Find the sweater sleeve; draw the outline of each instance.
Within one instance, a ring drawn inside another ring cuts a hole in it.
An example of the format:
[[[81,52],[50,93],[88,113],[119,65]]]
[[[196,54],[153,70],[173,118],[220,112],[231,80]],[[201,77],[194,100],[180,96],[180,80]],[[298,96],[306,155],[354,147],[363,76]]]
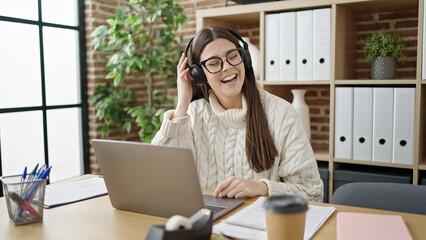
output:
[[[290,113],[288,117],[284,121],[285,123],[280,132],[280,136],[284,137],[281,146],[276,147],[282,151],[279,151],[278,176],[281,181],[274,181],[267,179],[260,179],[259,181],[265,182],[269,188],[268,192],[269,196],[287,194],[292,194],[301,196],[310,201],[322,202],[323,196],[323,183],[320,178],[317,165],[312,148],[306,135],[303,129],[303,125],[297,115]]]
[[[157,145],[166,145],[173,146],[186,147],[194,150],[194,146],[191,128],[190,127],[190,117],[189,115],[171,120],[170,119],[174,111],[175,110],[168,110],[164,115],[163,122],[159,130],[156,134],[152,141],[152,144]]]

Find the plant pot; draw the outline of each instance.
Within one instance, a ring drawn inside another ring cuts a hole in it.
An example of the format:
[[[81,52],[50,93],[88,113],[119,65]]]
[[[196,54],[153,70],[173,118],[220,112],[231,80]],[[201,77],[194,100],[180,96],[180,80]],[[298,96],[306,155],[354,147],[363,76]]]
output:
[[[374,79],[395,79],[396,77],[397,63],[397,59],[392,57],[377,57],[372,60],[371,65],[371,78]]]

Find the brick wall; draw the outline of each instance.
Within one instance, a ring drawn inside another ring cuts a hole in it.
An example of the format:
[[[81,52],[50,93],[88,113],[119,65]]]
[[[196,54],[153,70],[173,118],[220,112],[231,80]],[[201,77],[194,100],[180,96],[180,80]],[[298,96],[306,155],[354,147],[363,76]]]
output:
[[[106,62],[106,54],[94,51],[90,44],[91,41],[90,34],[96,27],[104,23],[108,16],[112,15],[115,10],[127,2],[124,0],[117,1],[109,0],[92,0],[86,2],[86,22],[87,44],[88,84],[88,95],[92,97],[95,86],[106,82],[104,69]],[[311,119],[312,143],[317,144],[324,144],[328,143],[329,101],[329,92],[328,88],[309,88],[306,97],[306,101],[310,105]],[[178,31],[183,34],[184,38],[181,48],[183,50],[190,39],[195,34],[196,24],[196,10],[220,7],[226,7],[227,0],[181,0],[180,3],[184,9],[184,13],[187,17],[187,23]],[[146,101],[145,88],[138,79],[144,77],[139,74],[134,74],[125,79],[126,84],[135,92],[137,100],[141,104]],[[240,24],[237,30],[242,37],[249,37],[252,44],[259,46],[259,24]],[[95,118],[94,106],[89,106],[89,135],[90,139],[101,138],[101,125]],[[129,134],[122,134],[121,129],[112,129],[108,139],[139,140],[136,129]],[[93,149],[91,147],[91,172],[95,173],[99,173],[99,167],[94,155]],[[154,87],[164,92],[165,86],[164,79],[157,76],[154,81]],[[169,89],[168,94],[172,96],[178,95],[175,89]],[[231,1],[228,1],[228,6],[236,4]]]
[[[86,0],[85,5],[87,56],[88,86],[88,95],[89,99],[93,95],[96,85],[104,83],[109,80],[105,79],[106,74],[105,72],[106,58],[107,54],[96,51],[90,45],[91,39],[90,35],[97,26],[104,24],[106,19],[113,14],[116,9],[126,4],[127,0]],[[189,39],[195,34],[196,22],[196,18],[195,14],[196,10],[210,8],[226,6],[227,0],[183,0],[179,2],[184,9],[184,14],[187,15],[187,23],[179,30],[184,36],[184,42],[181,47],[183,51]],[[125,81],[126,86],[130,87],[135,94],[138,104],[142,104],[146,102],[147,97],[145,93],[145,87],[141,80],[144,76],[139,73],[128,76]],[[89,139],[101,138],[101,126],[98,120],[95,119],[95,113],[94,106],[89,106]],[[135,141],[139,140],[137,129],[133,129],[130,134],[123,134],[119,128],[111,130],[108,139],[118,139]],[[92,173],[99,173],[99,167],[94,155],[92,147],[90,147],[90,164]],[[164,91],[166,87],[164,79],[158,76],[154,76],[153,86],[160,91]],[[176,89],[169,89],[168,94],[172,96],[177,96]],[[236,4],[229,0],[228,5]],[[246,30],[247,34],[249,34],[249,30]]]
[[[370,36],[373,33],[385,29],[392,33],[400,35],[403,38],[406,49],[405,54],[407,58],[398,61],[397,74],[397,78],[404,79],[404,78],[415,79],[416,77],[416,60],[417,56],[418,12],[416,8],[415,10],[391,12],[382,12],[361,14],[357,15],[357,79],[370,79],[371,73],[370,68],[371,62],[365,58],[363,48],[366,38]]]
[[[415,78],[416,70],[417,20],[417,10],[412,11],[388,12],[361,14],[357,15],[357,79],[370,79],[370,62],[365,59],[362,49],[366,38],[373,32],[385,28],[402,36],[406,45],[406,59],[398,63],[397,78]],[[86,0],[87,59],[88,69],[88,96],[92,96],[95,86],[106,81],[104,69],[106,62],[106,54],[94,51],[90,44],[90,34],[95,27],[105,23],[105,19],[113,14],[114,10],[128,1],[122,0]],[[308,86],[305,98],[310,108],[312,144],[328,144],[329,136],[329,114],[330,92],[328,86]],[[196,10],[219,7],[225,7],[227,0],[181,0],[180,4],[184,9],[184,13],[187,17],[187,22],[179,31],[184,37],[184,41],[181,46],[182,51],[195,33],[196,23]],[[135,93],[139,104],[146,102],[145,89],[140,80],[144,76],[140,74],[134,74],[126,78],[125,82]],[[255,45],[259,46],[259,24],[240,24],[237,30],[243,37],[249,37],[251,42]],[[89,138],[101,138],[100,124],[95,118],[94,107],[89,106]],[[120,129],[113,129],[108,138],[112,139],[139,140],[136,128],[129,134],[122,134]],[[154,87],[162,92],[166,88],[164,79],[156,76],[154,80]],[[94,156],[93,150],[91,148],[91,170],[94,174],[99,172],[99,168]],[[168,89],[168,95],[176,96],[176,89]],[[227,5],[235,5],[230,0]]]

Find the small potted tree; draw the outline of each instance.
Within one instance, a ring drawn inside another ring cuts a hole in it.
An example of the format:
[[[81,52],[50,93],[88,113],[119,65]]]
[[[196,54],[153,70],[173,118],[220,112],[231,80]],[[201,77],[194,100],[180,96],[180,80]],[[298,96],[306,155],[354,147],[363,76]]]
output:
[[[155,1],[145,0],[129,0],[127,4],[120,8],[111,16],[107,19],[105,24],[98,27],[93,31],[91,43],[95,50],[107,53],[106,78],[113,79],[114,86],[108,83],[96,87],[90,103],[95,105],[96,117],[103,121],[102,134],[108,136],[111,126],[121,126],[128,134],[135,123],[140,128],[139,133],[140,139],[145,142],[150,142],[161,125],[162,116],[166,108],[171,108],[175,104],[174,99],[167,98],[167,94],[162,96],[154,87],[153,83],[155,74],[167,79],[168,86],[175,84],[176,65],[181,55],[180,45],[183,36],[178,37],[178,30],[186,23],[186,17],[183,13],[183,9],[176,0],[159,0]],[[123,83],[126,77],[133,72],[143,73],[144,78],[139,78],[146,86],[147,103],[142,106],[135,106],[135,94]]]
[[[405,57],[404,53],[405,47],[403,40],[399,35],[389,33],[384,30],[372,34],[369,38],[367,38],[365,43],[364,50],[367,59],[372,60],[371,65],[371,79],[396,79],[397,60]]]

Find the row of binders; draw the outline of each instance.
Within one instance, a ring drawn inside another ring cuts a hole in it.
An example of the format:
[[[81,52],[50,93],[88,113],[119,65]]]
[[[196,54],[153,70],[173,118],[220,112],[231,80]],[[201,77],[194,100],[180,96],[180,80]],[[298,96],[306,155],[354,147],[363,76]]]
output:
[[[415,94],[415,88],[344,87],[336,87],[335,92],[335,145],[334,154],[335,158],[363,160],[382,162],[390,162],[402,164],[412,164],[414,156],[413,142],[414,136]]]
[[[330,80],[330,65],[331,9],[329,8],[267,14],[265,17],[265,81],[291,81]]]

